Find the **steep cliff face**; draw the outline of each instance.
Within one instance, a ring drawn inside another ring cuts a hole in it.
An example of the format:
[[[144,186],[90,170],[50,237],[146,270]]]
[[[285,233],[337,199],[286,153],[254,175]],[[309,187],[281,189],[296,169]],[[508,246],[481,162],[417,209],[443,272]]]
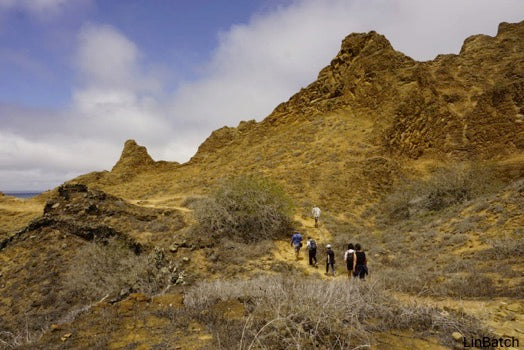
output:
[[[395,117],[390,128],[385,134],[386,144],[398,155],[416,158],[428,152],[444,154],[460,158],[495,158],[522,151],[523,130],[522,99],[524,76],[524,45],[521,39],[524,34],[524,25],[502,23],[496,37],[478,35],[466,39],[460,54],[439,56],[433,61],[418,64],[418,78],[412,81],[412,86],[406,90],[394,112]]]

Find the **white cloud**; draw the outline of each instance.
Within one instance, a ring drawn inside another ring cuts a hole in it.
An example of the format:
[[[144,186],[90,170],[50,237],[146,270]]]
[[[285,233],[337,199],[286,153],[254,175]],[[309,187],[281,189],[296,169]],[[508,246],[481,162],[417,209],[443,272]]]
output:
[[[388,12],[378,16],[370,6],[362,12],[362,20],[366,21],[368,30],[374,29],[385,35],[396,49],[418,60],[432,60],[437,54],[450,53],[458,54],[464,40],[469,36],[482,33],[495,36],[499,22],[521,22],[524,11],[524,2],[519,0],[501,0],[494,2],[490,0],[453,0],[431,1],[397,0],[389,3]],[[369,1],[378,5],[380,1]]]
[[[7,10],[16,9],[25,11],[40,18],[52,17],[61,13],[69,6],[74,5],[81,3],[87,3],[91,0],[0,0],[0,10]]]
[[[285,100],[302,86],[312,82],[320,69],[327,64],[337,51],[341,40],[347,32],[347,24],[337,7],[347,7],[343,2],[334,3],[336,8],[325,7],[320,2],[297,3],[287,8],[282,8],[264,17],[255,17],[249,24],[233,26],[228,32],[221,34],[219,44],[210,63],[204,69],[204,79],[184,85],[174,96],[173,109],[176,115],[190,120],[198,126],[215,127],[225,124],[236,124],[239,120],[265,117],[279,103]]]
[[[73,94],[73,112],[77,117],[74,123],[81,126],[83,131],[90,135],[108,140],[115,138],[119,140],[136,137],[146,142],[157,144],[165,139],[170,129],[163,110],[158,101],[159,94],[162,86],[161,80],[148,72],[141,60],[142,55],[136,45],[114,28],[106,25],[99,26],[93,25],[87,25],[79,35],[79,46],[76,58],[82,84]]]
[[[7,110],[15,117],[6,119],[0,133],[0,183],[4,189],[23,189],[33,174],[41,173],[39,183],[51,188],[77,173],[111,167],[118,158],[124,141],[131,137],[146,146],[154,158],[181,161],[188,160],[212,130],[224,125],[236,125],[240,120],[264,118],[275,107],[315,79],[318,73],[338,52],[341,40],[350,33],[374,30],[385,35],[396,49],[420,60],[431,59],[440,53],[458,53],[463,40],[471,34],[483,33],[494,35],[499,21],[518,22],[524,12],[524,1],[516,0],[462,0],[420,1],[410,0],[302,0],[255,16],[246,24],[233,26],[218,36],[218,44],[197,80],[179,83],[176,91],[166,91],[161,79],[146,63],[147,54],[116,28],[106,25],[85,25],[79,34],[75,60],[81,82],[73,89],[71,108],[55,113],[46,112],[37,120],[35,111],[0,108],[0,114]],[[0,8],[19,6],[29,10],[29,2],[37,9],[60,9],[64,2],[60,0],[38,2],[0,0]]]
[[[78,47],[76,61],[80,72],[89,83],[113,86],[125,86],[130,83],[135,84],[134,79],[139,70],[138,62],[139,56],[139,52],[135,44],[125,37],[112,27],[107,25],[98,26],[92,24],[84,27],[79,34]]]
[[[156,77],[147,75],[144,70],[141,64],[142,54],[133,42],[127,38],[114,28],[108,25],[91,25],[84,26],[79,35],[79,48],[76,57],[76,62],[80,73],[88,85],[107,88],[117,88],[138,91],[150,91],[159,90],[160,85]]]
[[[28,138],[24,136],[8,132],[0,131],[0,178],[1,190],[40,190],[53,188],[64,181],[84,173],[96,170],[103,170],[102,162],[110,164],[116,162],[121,146],[108,141],[77,138],[63,134],[58,137],[47,136],[36,138]]]
[[[42,189],[53,187],[75,175],[95,170],[110,169],[119,157],[124,141],[129,138],[136,138],[139,143],[155,146],[166,144],[171,133],[171,125],[166,121],[164,108],[158,103],[158,93],[162,85],[160,80],[149,73],[140,59],[142,55],[136,45],[112,27],[91,25],[83,28],[78,37],[78,47],[75,61],[81,83],[73,92],[71,107],[62,111],[42,111],[10,106],[0,106],[0,114],[4,124],[0,136],[0,183],[4,189],[21,190],[30,183],[29,179],[36,173],[49,174],[31,185],[40,184]],[[54,174],[62,174],[61,180],[57,183]]]
[[[26,170],[34,168],[46,169],[51,163],[56,170],[64,171],[75,170],[84,170],[86,162],[96,169],[99,162],[100,154],[104,154],[104,150],[112,149],[118,151],[111,143],[101,143],[99,140],[95,141],[87,139],[82,140],[78,139],[73,143],[71,138],[64,137],[60,139],[46,137],[39,140],[28,140],[18,135],[5,132],[0,132],[0,138],[5,149],[0,152],[0,169],[9,169]]]

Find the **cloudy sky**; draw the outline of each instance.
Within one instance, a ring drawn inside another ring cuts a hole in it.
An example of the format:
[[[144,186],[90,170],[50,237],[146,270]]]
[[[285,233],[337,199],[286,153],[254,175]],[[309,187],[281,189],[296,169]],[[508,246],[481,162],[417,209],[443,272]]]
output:
[[[125,140],[132,139],[146,146],[155,160],[187,161],[212,130],[225,125],[236,126],[240,120],[263,119],[277,105],[314,80],[322,67],[326,66],[338,51],[341,40],[349,33],[375,30],[387,37],[396,49],[418,60],[430,60],[440,53],[458,53],[464,39],[470,35],[480,33],[495,35],[499,21],[518,22],[524,19],[524,0],[171,0],[0,0],[0,191],[50,189],[80,174],[96,170],[110,169],[118,159]]]

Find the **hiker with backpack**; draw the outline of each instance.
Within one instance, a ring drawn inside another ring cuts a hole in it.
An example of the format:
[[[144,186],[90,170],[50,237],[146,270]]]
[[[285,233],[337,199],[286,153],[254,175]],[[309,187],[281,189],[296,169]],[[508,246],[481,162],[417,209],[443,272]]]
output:
[[[302,242],[303,238],[301,234],[298,232],[296,232],[292,235],[291,240],[291,244],[294,248],[294,249],[296,256],[296,260],[299,260],[300,250],[300,249],[302,246]]]
[[[353,244],[349,242],[348,247],[348,248],[344,255],[344,261],[346,262],[348,277],[349,281],[353,272],[353,268],[354,258],[355,248]]]
[[[366,275],[368,274],[367,261],[365,253],[362,251],[361,246],[358,242],[355,246],[355,250],[353,260],[353,275],[354,277],[358,277],[362,280],[364,280]]]
[[[315,228],[318,228],[318,224],[321,211],[318,207],[315,206],[312,210],[312,214],[314,218],[315,222]]]
[[[326,275],[330,274],[329,273],[329,268],[331,265],[332,275],[335,276],[335,271],[334,267],[335,259],[335,255],[332,249],[330,244],[329,243],[326,247],[327,250],[326,251],[327,256],[326,257]]]
[[[316,243],[314,239],[310,237],[308,237],[307,245],[308,251],[309,261],[309,265],[312,266],[317,267],[317,259],[316,257],[317,247]]]

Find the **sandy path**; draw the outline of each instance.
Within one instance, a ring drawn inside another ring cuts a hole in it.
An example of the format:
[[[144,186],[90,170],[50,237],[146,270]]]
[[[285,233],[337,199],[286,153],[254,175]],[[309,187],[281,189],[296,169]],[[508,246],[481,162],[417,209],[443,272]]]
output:
[[[275,261],[279,261],[296,264],[297,269],[304,271],[305,274],[310,275],[316,275],[322,278],[332,279],[333,277],[324,275],[325,269],[326,250],[325,246],[329,243],[332,238],[331,234],[321,223],[319,228],[314,228],[314,221],[312,218],[304,219],[300,217],[294,217],[295,220],[300,222],[303,226],[299,231],[302,235],[304,239],[303,243],[304,245],[300,252],[300,260],[296,260],[294,250],[290,243],[290,240],[281,241],[275,241],[275,248],[273,252],[274,258]],[[317,246],[317,254],[318,268],[309,267],[308,252],[306,247],[307,239],[309,236],[316,240]],[[340,265],[340,257],[337,257],[337,264]],[[342,276],[339,270],[336,278]]]
[[[133,204],[144,207],[164,209],[173,209],[178,210],[184,212],[192,212],[192,210],[188,208],[179,206],[173,203],[178,200],[178,198],[170,197],[159,197],[157,198],[144,200],[138,199],[129,199],[128,201]]]

